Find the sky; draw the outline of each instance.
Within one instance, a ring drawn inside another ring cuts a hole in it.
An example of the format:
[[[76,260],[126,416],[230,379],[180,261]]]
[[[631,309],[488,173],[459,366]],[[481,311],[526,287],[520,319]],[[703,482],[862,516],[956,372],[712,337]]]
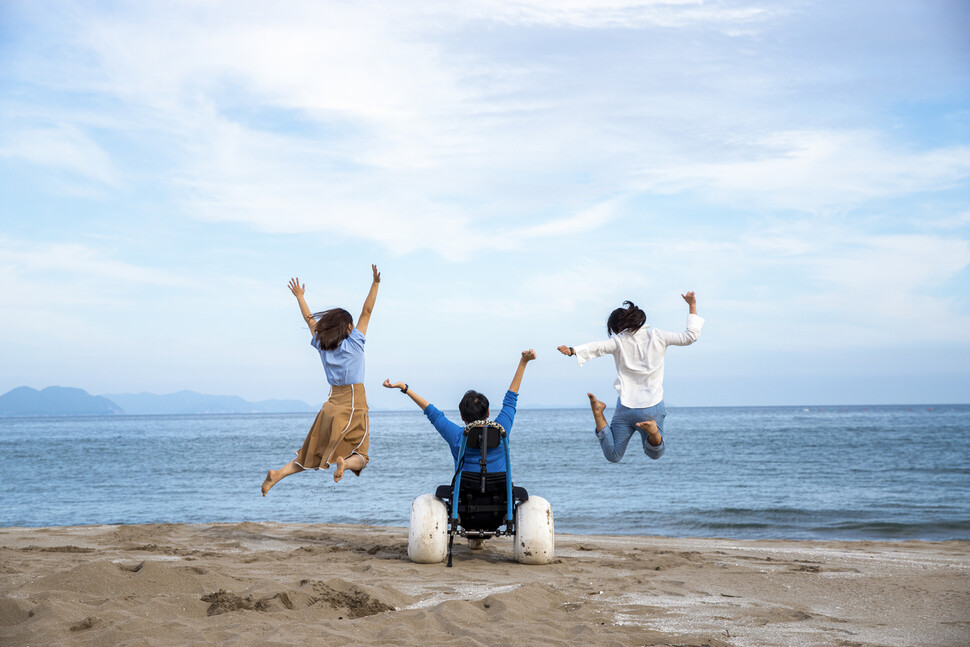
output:
[[[605,338],[608,313],[628,298],[646,310],[649,325],[674,331],[685,328],[687,307],[680,295],[693,289],[706,324],[697,344],[667,352],[665,398],[668,406],[970,403],[970,62],[970,4],[954,1],[489,0],[392,2],[258,1],[71,2],[6,0],[0,4],[0,394],[16,387],[74,386],[94,394],[193,391],[261,399],[296,398],[316,406],[327,397],[326,379],[287,281],[299,276],[313,311],[342,306],[358,316],[375,262],[384,277],[367,336],[367,392],[371,408],[406,408],[411,404],[379,383],[399,380],[441,407],[454,408],[465,389],[475,388],[500,401],[524,348],[538,351],[521,388],[520,407],[584,406],[587,390],[612,404],[615,369],[609,356],[579,367],[554,349]]]

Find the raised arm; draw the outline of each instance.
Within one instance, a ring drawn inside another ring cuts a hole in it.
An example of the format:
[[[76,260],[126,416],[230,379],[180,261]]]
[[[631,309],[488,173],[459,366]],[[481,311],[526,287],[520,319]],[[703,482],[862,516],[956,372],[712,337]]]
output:
[[[311,335],[315,334],[316,321],[313,317],[310,310],[307,305],[304,298],[305,286],[301,285],[298,278],[291,278],[289,282],[288,287],[297,299],[304,320],[310,329]]]
[[[687,325],[684,332],[679,333],[656,330],[656,333],[666,345],[687,346],[693,344],[699,337],[704,323],[704,319],[697,315],[695,292],[690,291],[680,296],[689,304],[689,313],[687,319]]]
[[[367,327],[374,307],[381,278],[376,265],[372,264],[373,280],[368,294],[365,300],[362,311],[358,319],[356,328],[366,336]]]
[[[401,382],[391,383],[387,378],[383,384],[383,386],[387,388],[397,388],[410,397],[412,401],[424,411],[429,404],[429,402],[409,388],[407,384]]]
[[[534,350],[530,349],[526,351],[522,351],[520,360],[517,367],[510,386],[508,390],[513,392],[518,393],[527,363],[532,360],[536,359],[536,354]]]

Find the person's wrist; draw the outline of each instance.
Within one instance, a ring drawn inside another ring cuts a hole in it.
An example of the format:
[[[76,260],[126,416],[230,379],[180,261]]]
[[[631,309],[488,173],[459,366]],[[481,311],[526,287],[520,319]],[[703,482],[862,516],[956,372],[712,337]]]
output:
[[[568,347],[570,352],[570,356],[575,356],[575,351],[573,347]]]
[[[402,394],[407,394],[409,388],[408,384],[404,384],[404,386],[401,390]]]

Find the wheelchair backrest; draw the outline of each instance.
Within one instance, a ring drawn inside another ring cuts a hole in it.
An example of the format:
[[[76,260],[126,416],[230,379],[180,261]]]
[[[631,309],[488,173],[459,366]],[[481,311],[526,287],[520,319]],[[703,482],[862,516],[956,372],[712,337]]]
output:
[[[485,476],[485,492],[481,492],[479,474],[470,472],[465,472],[466,477],[462,480],[459,497],[470,502],[471,498],[483,495],[492,496],[498,496],[503,503],[505,502],[507,493],[506,484],[506,473],[502,472],[490,473]]]
[[[484,487],[480,487],[480,481],[477,474],[473,477],[462,480],[458,500],[457,510],[461,525],[465,530],[496,531],[506,520],[508,506],[507,501],[507,495],[506,472],[488,474],[485,478]]]

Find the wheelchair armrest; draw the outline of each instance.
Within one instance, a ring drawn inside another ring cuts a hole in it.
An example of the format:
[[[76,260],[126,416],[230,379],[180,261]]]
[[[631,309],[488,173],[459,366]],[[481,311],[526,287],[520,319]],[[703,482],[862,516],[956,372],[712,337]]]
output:
[[[435,495],[438,498],[446,500],[451,500],[453,494],[451,485],[441,485],[436,488]]]

